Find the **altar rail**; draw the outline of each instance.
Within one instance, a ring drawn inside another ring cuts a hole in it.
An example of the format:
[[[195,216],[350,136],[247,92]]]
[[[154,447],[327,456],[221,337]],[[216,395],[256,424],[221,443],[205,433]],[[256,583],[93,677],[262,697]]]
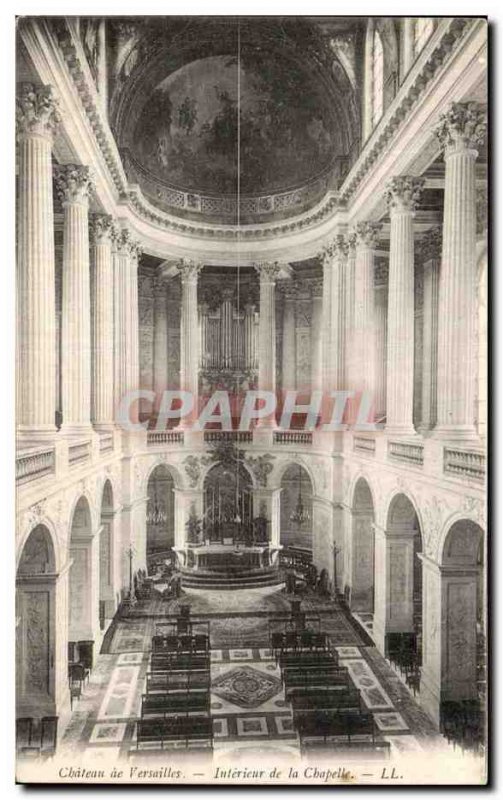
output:
[[[480,481],[484,481],[486,473],[486,459],[484,454],[479,452],[450,447],[444,447],[444,473],[457,475]]]
[[[55,472],[55,451],[54,447],[50,447],[34,451],[34,450],[19,454],[16,459],[16,482],[27,482]]]

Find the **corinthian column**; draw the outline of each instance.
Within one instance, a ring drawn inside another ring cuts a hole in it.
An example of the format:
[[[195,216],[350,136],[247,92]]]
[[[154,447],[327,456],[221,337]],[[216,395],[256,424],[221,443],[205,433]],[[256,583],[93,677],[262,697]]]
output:
[[[202,263],[189,260],[182,260],[178,265],[181,276],[182,290],[181,315],[181,345],[180,387],[182,391],[191,392],[193,399],[193,411],[191,417],[195,419],[198,415],[199,397],[198,393],[199,377],[199,352],[197,286],[198,276],[203,267]],[[190,425],[190,417],[182,421],[182,425]]]
[[[116,382],[115,399],[116,407],[120,404],[126,394],[139,389],[139,321],[138,298],[138,258],[140,251],[139,245],[127,229],[121,229],[116,245],[114,278],[115,282],[116,311],[115,318],[115,376]],[[138,402],[133,402],[129,408],[129,419],[132,423],[138,420]]]
[[[296,289],[295,285],[290,284],[283,287],[283,295],[284,299],[283,316],[282,357],[282,387],[283,391],[292,390],[296,389],[296,326],[295,317]]]
[[[276,261],[274,263],[262,263],[255,265],[260,279],[260,314],[259,337],[259,356],[258,389],[276,393],[276,341],[275,308],[275,284],[281,267]],[[273,415],[260,421],[262,427],[274,427],[276,422]]]
[[[345,283],[345,274],[348,252],[348,244],[345,236],[339,233],[333,243],[333,251],[331,285],[330,322],[330,356],[331,366],[330,371],[331,391],[345,389]]]
[[[413,419],[414,357],[414,242],[413,219],[425,179],[403,176],[391,179],[386,190],[386,195],[391,221],[388,299],[387,342],[387,388],[386,409],[387,417],[386,430],[393,434],[414,434]]]
[[[311,336],[311,392],[322,390],[322,290],[323,292],[321,280],[316,280],[311,286],[312,311]]]
[[[129,271],[130,293],[130,303],[127,309],[127,326],[129,333],[128,342],[129,346],[128,373],[127,377],[129,391],[140,389],[139,337],[139,309],[138,286],[138,265],[141,254],[141,247],[138,241],[131,239],[129,246]],[[131,412],[131,419],[134,423],[138,420],[139,412],[139,401],[133,404]]]
[[[167,302],[166,284],[164,278],[160,277],[155,280],[154,317],[154,389],[156,396],[155,404],[157,408],[161,401],[162,393],[167,389],[168,381],[168,325]]]
[[[475,148],[484,138],[485,126],[482,108],[474,103],[455,103],[441,119],[436,133],[444,149],[445,167],[445,180],[442,255],[439,285],[437,416],[436,434],[449,438],[470,438],[476,435],[474,420],[475,415],[473,370],[474,324],[476,313],[476,219],[475,162],[478,153]]]
[[[28,440],[49,438],[54,435],[56,402],[55,385],[56,354],[55,345],[56,318],[55,305],[54,227],[53,214],[52,167],[51,157],[53,140],[60,119],[57,102],[51,86],[35,87],[29,83],[20,87],[16,112],[18,133],[19,161],[17,235],[18,323],[18,350],[17,387],[18,401],[17,420],[19,434]]]
[[[117,229],[111,215],[93,216],[91,223],[93,266],[94,273],[92,282],[93,296],[93,329],[92,333],[93,353],[92,418],[96,429],[108,429],[113,425],[114,417],[113,389],[114,383],[114,283],[112,256],[112,241],[117,234]]]
[[[63,423],[61,432],[70,435],[85,435],[91,431],[91,353],[89,240],[88,198],[91,187],[90,167],[75,165],[64,165],[58,169],[56,185],[64,210],[63,245],[62,347],[62,399]]]
[[[331,303],[332,295],[331,291],[332,271],[332,262],[334,254],[333,245],[330,244],[324,247],[320,255],[323,267],[323,285],[322,308],[322,342],[321,346],[322,350],[322,389],[324,397],[323,408],[323,418],[327,413],[327,400],[331,391],[331,356],[330,352],[331,336]]]
[[[439,280],[442,240],[442,232],[440,228],[435,228],[427,233],[424,239],[420,244],[420,251],[423,261],[423,330],[422,375],[421,422],[419,429],[423,434],[432,429],[436,423],[437,411],[437,361],[438,339],[438,302]]]
[[[352,373],[353,387],[357,394],[364,392],[368,393],[371,407],[369,422],[374,420],[376,410],[376,357],[374,267],[374,252],[377,246],[379,235],[382,225],[376,222],[361,222],[356,225],[356,246],[354,276],[354,306],[353,329],[354,357]]]
[[[355,278],[356,238],[356,231],[351,231],[346,238],[348,250],[346,265],[345,287],[345,332],[344,337],[345,359],[345,389],[351,391],[355,388],[354,379],[355,351],[354,320]],[[350,400],[347,417],[350,418],[352,404]]]
[[[375,273],[375,332],[376,340],[375,344],[376,350],[376,393],[375,409],[377,422],[386,416],[386,340],[387,318],[387,287],[388,267],[387,263],[377,265]]]

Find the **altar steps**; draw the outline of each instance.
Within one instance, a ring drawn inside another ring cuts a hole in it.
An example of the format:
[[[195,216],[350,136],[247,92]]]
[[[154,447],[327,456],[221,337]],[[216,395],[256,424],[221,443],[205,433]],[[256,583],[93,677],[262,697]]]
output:
[[[241,574],[230,574],[223,572],[206,572],[201,570],[195,571],[181,569],[182,587],[189,588],[206,588],[214,590],[233,590],[249,588],[257,588],[278,585],[284,582],[284,578],[277,568],[271,568],[254,571],[250,570],[245,571]]]

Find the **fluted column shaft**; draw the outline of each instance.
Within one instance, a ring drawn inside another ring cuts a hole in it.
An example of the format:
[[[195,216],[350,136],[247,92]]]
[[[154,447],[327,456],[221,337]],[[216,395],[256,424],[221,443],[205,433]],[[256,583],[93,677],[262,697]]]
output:
[[[326,398],[330,395],[331,389],[331,366],[330,361],[331,325],[331,301],[332,259],[333,255],[331,245],[325,247],[322,253],[323,273],[322,319],[322,389],[323,393]]]
[[[52,172],[52,151],[53,137],[60,119],[56,100],[51,87],[34,87],[29,83],[20,87],[17,112],[19,155],[17,238],[18,319],[17,420],[19,433],[29,439],[43,439],[55,434],[56,387],[55,377],[56,363],[55,337],[56,331],[54,234]]]
[[[295,290],[288,287],[284,293],[283,320],[282,353],[282,385],[283,391],[293,390],[296,389],[296,338],[295,315],[295,307],[296,299]]]
[[[436,133],[445,149],[445,182],[442,257],[439,287],[437,414],[436,434],[450,438],[470,438],[475,436],[474,382],[473,377],[474,329],[476,308],[476,223],[475,162],[477,155],[476,145],[482,141],[484,134],[484,117],[480,107],[471,103],[454,104],[441,121]]]
[[[114,275],[112,257],[112,240],[117,232],[111,216],[97,216],[92,219],[92,232],[93,280],[92,284],[93,294],[93,329],[92,333],[93,349],[92,415],[94,425],[98,428],[107,428],[113,425],[114,417]]]
[[[334,251],[332,261],[330,316],[330,346],[329,350],[330,366],[329,371],[331,391],[340,391],[345,389],[345,286],[345,274],[348,251],[346,240],[344,236],[339,234],[336,238],[334,244]]]
[[[277,263],[263,263],[256,265],[260,280],[260,310],[259,343],[258,389],[275,393],[276,389],[276,325],[275,302],[275,287],[280,268]],[[275,423],[274,416],[260,420],[261,427],[273,427]]]
[[[130,250],[129,265],[130,297],[130,304],[128,307],[128,329],[130,333],[128,339],[129,349],[128,372],[128,388],[131,392],[140,388],[139,339],[139,308],[138,285],[138,262],[140,251],[136,241]],[[139,413],[139,402],[135,402],[132,406],[131,413],[131,422],[137,422]]]
[[[312,292],[311,337],[311,391],[322,391],[322,322],[323,304],[322,295],[317,287],[313,287]]]
[[[354,307],[353,326],[354,358],[352,372],[353,388],[358,395],[364,392],[368,393],[371,404],[371,409],[369,421],[373,421],[376,409],[376,352],[375,319],[374,262],[374,251],[377,245],[381,225],[374,222],[358,223],[356,230],[356,245],[354,275]]]
[[[346,264],[345,289],[345,334],[344,338],[345,356],[345,389],[351,392],[354,388],[355,341],[354,328],[355,277],[356,241],[356,234],[353,230],[347,237],[348,252]]]
[[[112,254],[114,269],[114,408],[114,414],[127,390],[127,366],[126,362],[127,354],[126,306],[129,301],[129,287],[127,279],[128,273],[128,262],[129,258],[127,245],[124,241],[124,233],[122,230],[120,236],[113,247]]]
[[[62,432],[68,435],[81,435],[89,433],[91,429],[91,330],[89,242],[88,199],[91,183],[89,167],[73,165],[66,165],[59,169],[56,183],[64,211],[63,240],[62,344],[62,403],[63,419]]]
[[[438,303],[441,245],[442,240],[440,227],[428,232],[424,240],[423,249],[423,327],[421,420],[420,430],[423,434],[435,426],[437,417],[437,375],[438,335]]]
[[[254,369],[256,365],[255,340],[255,305],[248,303],[245,307],[245,365],[246,369]]]
[[[376,362],[375,405],[376,419],[380,421],[386,414],[386,339],[387,317],[387,286],[381,283],[375,287],[375,342]]]
[[[181,312],[181,340],[180,345],[181,355],[180,378],[180,387],[182,391],[191,392],[194,401],[192,417],[197,416],[198,412],[199,395],[198,391],[199,377],[198,369],[199,359],[197,288],[198,275],[203,265],[197,262],[186,260],[179,263],[182,285]]]
[[[388,203],[391,223],[388,298],[387,341],[387,386],[386,409],[387,416],[386,431],[395,434],[413,434],[414,344],[414,239],[413,218],[423,183],[422,179],[407,177],[399,177],[391,180],[388,186],[386,196]]]
[[[168,383],[168,322],[167,305],[166,284],[161,277],[155,284],[154,317],[154,390],[156,394],[156,403],[159,404],[162,394],[166,390]]]

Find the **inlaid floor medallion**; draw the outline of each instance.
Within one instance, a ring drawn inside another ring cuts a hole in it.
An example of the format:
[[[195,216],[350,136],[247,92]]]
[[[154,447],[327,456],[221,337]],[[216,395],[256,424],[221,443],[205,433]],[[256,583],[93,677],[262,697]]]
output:
[[[259,706],[280,692],[282,684],[279,679],[249,666],[243,666],[234,668],[222,674],[213,681],[212,688],[212,693],[234,704],[244,708],[253,708]]]

